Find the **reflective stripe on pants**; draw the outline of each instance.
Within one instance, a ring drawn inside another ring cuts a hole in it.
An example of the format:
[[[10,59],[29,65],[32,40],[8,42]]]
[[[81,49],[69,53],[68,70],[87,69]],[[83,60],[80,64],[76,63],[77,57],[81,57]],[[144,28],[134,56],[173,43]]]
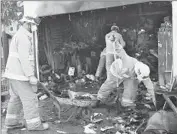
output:
[[[29,129],[33,129],[41,124],[41,122],[38,109],[38,101],[37,96],[34,92],[32,86],[29,82],[23,81],[14,80],[10,79],[9,81],[11,89],[10,90],[10,100],[8,106],[6,120],[6,125],[16,125],[18,122],[18,118],[15,119],[16,116],[17,118],[19,114],[22,109],[22,105],[23,105],[24,117],[26,121],[28,130]],[[33,121],[30,121],[31,120]]]
[[[15,125],[19,123],[21,119],[20,114],[22,113],[20,113],[22,109],[22,104],[20,100],[20,99],[15,91],[14,92],[11,84],[9,80],[10,87],[9,91],[10,95],[10,99],[8,103],[7,113],[6,116],[5,125]]]

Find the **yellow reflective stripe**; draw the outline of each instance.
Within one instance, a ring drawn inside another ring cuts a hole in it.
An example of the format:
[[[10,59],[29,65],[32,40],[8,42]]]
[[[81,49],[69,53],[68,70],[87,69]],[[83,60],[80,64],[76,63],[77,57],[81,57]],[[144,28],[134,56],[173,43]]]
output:
[[[24,81],[28,81],[29,80],[28,77],[21,75],[11,73],[7,72],[3,75],[3,77],[11,79],[19,80]]]
[[[122,102],[125,103],[133,103],[133,101],[129,99],[122,98]]]
[[[19,58],[19,54],[16,52],[10,52],[9,55],[11,57]]]
[[[13,114],[6,114],[6,119],[17,119],[17,115]]]
[[[33,61],[34,60],[34,56],[33,55],[29,55],[28,59]]]
[[[10,57],[14,57],[19,59],[20,57],[18,53],[16,52],[10,52],[9,55]],[[28,59],[30,60],[34,60],[34,56],[33,55],[29,55]]]
[[[118,54],[116,52],[112,52],[110,51],[105,53],[107,54],[105,55],[110,54]]]
[[[40,123],[41,122],[40,117],[36,117],[38,118],[34,118],[32,119],[26,120],[27,124],[29,124]]]

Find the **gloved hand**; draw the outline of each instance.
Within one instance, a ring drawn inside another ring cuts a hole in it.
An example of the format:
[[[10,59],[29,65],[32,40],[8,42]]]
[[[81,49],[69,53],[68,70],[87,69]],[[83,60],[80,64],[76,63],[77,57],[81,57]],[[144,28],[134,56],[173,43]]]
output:
[[[29,79],[30,84],[35,85],[38,83],[38,79],[34,76],[30,76]]]
[[[152,95],[150,93],[146,93],[146,98],[145,96],[146,100],[151,100],[152,99]]]
[[[156,105],[156,99],[154,91],[150,91],[152,92],[146,94],[146,99],[148,100],[152,100],[155,107]]]

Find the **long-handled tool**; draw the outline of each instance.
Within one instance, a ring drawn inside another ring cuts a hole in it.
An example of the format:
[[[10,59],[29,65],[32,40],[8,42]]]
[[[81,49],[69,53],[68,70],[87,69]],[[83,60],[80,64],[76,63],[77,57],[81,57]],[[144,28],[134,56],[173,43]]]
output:
[[[155,107],[156,112],[157,110],[157,103],[155,93],[154,91],[154,94],[152,98],[153,103]]]
[[[61,108],[60,104],[55,97],[46,87],[43,83],[39,82],[38,81],[38,85],[42,87],[49,97],[50,98],[52,99],[53,103],[57,109],[58,111],[57,116],[58,114],[58,119],[60,119],[60,112]]]

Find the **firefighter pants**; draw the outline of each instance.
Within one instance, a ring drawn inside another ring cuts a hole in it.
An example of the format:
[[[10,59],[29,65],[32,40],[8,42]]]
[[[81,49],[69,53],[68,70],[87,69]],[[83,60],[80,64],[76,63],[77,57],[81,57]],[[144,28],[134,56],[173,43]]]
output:
[[[27,81],[21,81],[9,79],[10,86],[11,88],[9,89],[10,95],[10,99],[8,105],[6,118],[5,123],[7,125],[16,125],[19,123],[20,119],[20,112],[23,108],[24,118],[26,122],[26,125],[29,130],[31,129],[31,130],[39,126],[40,126],[41,122],[38,109],[38,99],[36,94],[34,90],[34,86],[33,86]]]
[[[110,94],[123,82],[124,88],[124,90],[122,96],[122,101],[129,103],[133,103],[135,101],[137,93],[138,85],[138,81],[134,79],[129,78],[127,79],[119,79],[114,76],[110,74],[109,77],[109,79],[105,79],[107,80],[101,85],[100,90],[99,89],[97,99],[101,101],[102,103],[106,103],[107,100]]]

